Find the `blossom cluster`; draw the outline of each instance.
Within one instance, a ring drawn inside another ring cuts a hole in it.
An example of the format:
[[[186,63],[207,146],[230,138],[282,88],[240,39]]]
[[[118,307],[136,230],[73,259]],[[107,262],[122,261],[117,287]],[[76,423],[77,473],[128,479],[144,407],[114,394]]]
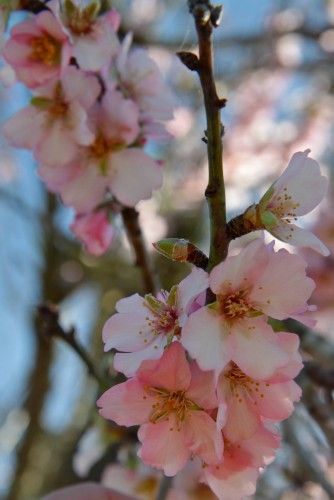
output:
[[[302,258],[283,249],[275,251],[273,242],[268,245],[260,237],[250,243],[236,255],[228,255],[227,259],[209,273],[195,267],[186,278],[168,292],[162,291],[157,297],[133,295],[117,302],[117,311],[107,322],[103,331],[105,350],[116,349],[114,368],[125,374],[128,380],[107,390],[98,401],[101,415],[123,426],[139,425],[138,437],[141,444],[139,455],[146,464],[164,471],[166,475],[173,476],[183,469],[190,459],[200,461],[203,466],[200,480],[206,483],[219,498],[236,500],[254,493],[257,478],[262,468],[273,459],[281,439],[275,424],[287,418],[293,410],[293,404],[301,397],[301,390],[293,380],[302,368],[302,360],[298,351],[299,341],[295,334],[284,331],[274,331],[268,320],[294,318],[310,324],[308,300],[314,288],[314,282],[305,275],[306,263]]]
[[[140,200],[150,198],[153,190],[162,185],[162,168],[160,162],[152,158],[144,148],[150,139],[165,140],[168,136],[163,123],[172,117],[172,97],[155,63],[142,48],[131,49],[131,35],[127,35],[121,43],[117,34],[120,22],[120,15],[114,9],[100,15],[100,1],[94,0],[84,8],[71,0],[61,2],[50,0],[47,9],[15,25],[7,42],[2,50],[2,55],[15,72],[16,78],[30,89],[33,95],[29,105],[14,115],[4,126],[4,134],[13,146],[30,149],[39,163],[39,173],[51,192],[58,193],[65,204],[74,208],[76,217],[72,228],[77,237],[83,241],[91,253],[99,255],[106,251],[113,237],[111,222],[111,202],[115,201],[121,206],[134,207]]]

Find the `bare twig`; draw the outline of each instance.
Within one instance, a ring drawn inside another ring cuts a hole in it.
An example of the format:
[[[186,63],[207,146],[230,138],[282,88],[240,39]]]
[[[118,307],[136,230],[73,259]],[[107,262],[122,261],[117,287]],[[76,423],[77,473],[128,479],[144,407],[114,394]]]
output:
[[[226,228],[225,188],[224,184],[222,156],[223,152],[222,141],[223,129],[220,116],[220,109],[225,106],[226,100],[218,98],[213,71],[213,57],[212,36],[213,28],[217,26],[219,22],[220,6],[212,6],[207,0],[189,0],[188,4],[195,21],[199,45],[199,57],[196,63],[194,58],[182,53],[181,58],[182,62],[191,61],[191,69],[197,71],[199,76],[203,93],[207,120],[207,129],[205,133],[205,140],[207,147],[209,170],[209,182],[205,193],[210,213],[210,251],[208,269],[209,271],[217,264],[226,258],[228,247],[228,240]]]
[[[98,383],[101,389],[104,390],[109,387],[108,381],[104,380],[95,367],[93,362],[83,347],[78,342],[75,335],[75,329],[71,328],[68,332],[64,330],[59,323],[59,314],[58,309],[55,305],[48,303],[40,305],[38,309],[40,321],[40,332],[46,336],[59,338],[70,346],[77,354],[85,364],[89,373]]]
[[[139,222],[139,213],[133,208],[124,208],[121,213],[128,238],[136,256],[136,264],[140,269],[142,274],[144,286],[146,293],[154,293],[159,289],[156,276],[151,267],[143,236]]]

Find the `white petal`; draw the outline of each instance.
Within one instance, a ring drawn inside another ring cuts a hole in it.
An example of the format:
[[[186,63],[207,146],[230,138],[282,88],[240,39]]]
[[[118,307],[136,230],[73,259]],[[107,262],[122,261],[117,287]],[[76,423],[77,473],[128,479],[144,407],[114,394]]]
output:
[[[208,309],[207,307],[203,307],[191,315],[182,329],[181,342],[190,354],[197,362],[199,366],[202,370],[212,370],[221,371],[231,359],[231,349],[227,333],[224,329],[223,323],[217,313]]]
[[[178,288],[178,308],[180,313],[186,313],[194,300],[204,291],[208,288],[208,275],[203,269],[193,268],[190,274],[183,280],[179,283]]]
[[[293,224],[288,224],[282,221],[281,224],[270,230],[271,234],[282,241],[283,241],[295,246],[308,247],[318,252],[324,256],[327,256],[331,253],[328,249],[314,234],[307,230],[299,227]]]

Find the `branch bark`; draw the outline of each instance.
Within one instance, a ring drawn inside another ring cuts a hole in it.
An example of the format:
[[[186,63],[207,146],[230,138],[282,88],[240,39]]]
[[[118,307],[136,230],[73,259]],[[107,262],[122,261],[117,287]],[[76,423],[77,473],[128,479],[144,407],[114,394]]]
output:
[[[139,213],[133,208],[124,208],[122,211],[122,216],[128,239],[134,251],[136,258],[136,265],[140,268],[142,276],[144,287],[146,293],[154,293],[158,291],[158,283],[157,278],[151,266],[148,254],[145,246],[145,242],[139,222]]]
[[[215,82],[213,68],[213,58],[212,35],[213,29],[216,25],[217,19],[213,23],[212,14],[214,8],[209,2],[189,0],[190,11],[194,17],[199,46],[199,55],[197,71],[199,76],[203,93],[207,122],[207,129],[205,133],[205,140],[207,147],[209,174],[208,185],[205,192],[210,214],[210,249],[208,271],[226,258],[228,249],[228,238],[226,228],[226,218],[225,189],[223,171],[223,155],[222,136],[224,131],[220,116],[220,109],[225,106],[226,100],[218,98]]]

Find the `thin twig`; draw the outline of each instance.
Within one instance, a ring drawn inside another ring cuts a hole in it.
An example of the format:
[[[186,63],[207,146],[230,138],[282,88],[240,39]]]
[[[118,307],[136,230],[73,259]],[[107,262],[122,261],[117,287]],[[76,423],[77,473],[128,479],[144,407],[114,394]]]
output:
[[[93,362],[83,347],[78,342],[75,335],[75,329],[71,328],[68,332],[64,330],[59,323],[59,315],[58,308],[53,304],[41,304],[38,309],[40,321],[40,332],[46,337],[55,337],[60,339],[69,345],[78,355],[86,366],[89,373],[98,383],[101,389],[104,390],[109,387],[110,384],[100,375]]]
[[[189,0],[189,7],[195,21],[199,45],[199,55],[197,71],[199,75],[204,98],[207,122],[207,129],[205,133],[205,140],[207,147],[209,170],[209,180],[205,194],[209,208],[210,216],[210,249],[208,271],[226,258],[228,249],[228,239],[226,229],[226,218],[225,191],[223,171],[223,148],[222,143],[223,127],[221,123],[220,109],[225,106],[226,100],[218,98],[213,71],[213,58],[212,35],[213,29],[218,23],[216,12],[219,7],[213,6],[207,1]],[[194,68],[194,60],[191,64]]]
[[[171,487],[173,478],[171,477],[163,476],[163,477],[160,483],[158,492],[156,498],[156,500],[165,500],[169,491]]]
[[[136,265],[140,268],[142,275],[144,287],[146,293],[154,293],[159,289],[156,276],[151,267],[149,257],[146,249],[143,234],[139,222],[139,213],[133,208],[124,208],[121,213],[128,238],[136,256]]]

